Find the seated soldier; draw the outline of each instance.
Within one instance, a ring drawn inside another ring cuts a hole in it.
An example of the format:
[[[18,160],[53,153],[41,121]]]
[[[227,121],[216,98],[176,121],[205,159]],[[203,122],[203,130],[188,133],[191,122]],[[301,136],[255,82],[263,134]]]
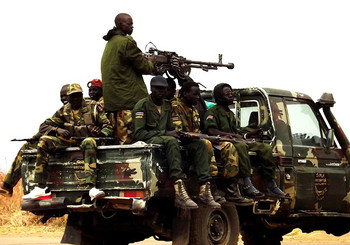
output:
[[[236,205],[251,205],[253,200],[242,197],[239,192],[238,188],[231,188],[230,181],[236,176],[238,172],[237,153],[235,148],[230,142],[221,142],[215,141],[211,143],[208,139],[201,139],[206,142],[208,153],[208,161],[210,162],[211,176],[217,176],[218,172],[214,151],[212,144],[217,145],[222,148],[220,156],[220,159],[223,164],[223,175],[225,179],[225,192],[227,201],[236,202]],[[178,130],[188,132],[201,133],[200,128],[200,121],[198,111],[195,107],[199,100],[200,96],[200,92],[199,85],[192,81],[184,82],[179,94],[180,100],[176,106],[173,106],[174,113],[173,120],[174,124],[176,125]],[[220,197],[214,187],[213,193],[216,201],[222,202],[224,198]],[[212,184],[214,185],[215,181],[212,181]]]
[[[47,171],[48,162],[50,153],[53,153],[71,146],[76,146],[79,144],[71,137],[87,137],[81,142],[80,146],[83,152],[85,165],[86,182],[90,188],[89,194],[91,199],[103,197],[106,194],[101,190],[95,189],[96,181],[96,151],[97,145],[94,136],[112,136],[113,132],[112,127],[103,110],[98,113],[96,119],[93,118],[92,112],[96,102],[92,100],[88,101],[84,101],[82,90],[79,84],[70,84],[67,89],[68,99],[69,103],[60,108],[52,117],[46,120],[40,127],[40,131],[43,135],[39,141],[37,151],[37,158],[34,173],[34,180],[38,185],[28,194],[22,197],[25,199],[34,199],[49,195],[51,194],[46,186],[46,182],[48,174]]]
[[[103,98],[102,85],[102,81],[99,79],[93,79],[87,83],[87,86],[89,90],[88,92],[91,99],[95,101],[100,103],[103,107]]]
[[[198,206],[188,195],[183,181],[186,176],[183,171],[179,144],[177,140],[182,138],[183,134],[179,131],[174,130],[174,126],[171,119],[171,106],[170,102],[164,99],[167,88],[167,82],[165,78],[161,76],[156,76],[151,79],[151,92],[150,96],[140,100],[135,106],[132,113],[133,119],[133,124],[134,140],[139,141],[145,141],[146,143],[163,144],[165,148],[167,160],[169,167],[169,172],[171,179],[175,182],[174,186],[175,192],[175,205],[180,208],[189,209],[197,208]],[[211,194],[209,179],[210,179],[206,145],[203,141],[198,140],[184,143],[184,147],[188,150],[190,155],[193,159],[197,172],[197,176],[200,186],[199,200],[205,205],[214,208],[219,208],[221,205],[215,202]]]
[[[265,195],[257,190],[251,182],[251,165],[248,150],[258,153],[257,156],[262,169],[262,176],[267,182],[268,189],[266,190],[268,195],[283,198],[288,197],[288,195],[281,190],[277,185],[275,181],[275,165],[273,161],[272,150],[271,146],[264,143],[256,142],[251,144],[241,143],[233,143],[238,153],[239,172],[239,176],[243,178],[243,194],[252,198],[261,198]],[[219,135],[227,139],[242,138],[242,135],[238,134],[235,124],[235,114],[229,109],[229,105],[233,104],[233,95],[231,85],[224,83],[222,83],[215,86],[214,91],[214,97],[217,104],[206,112],[205,129],[209,135]],[[256,132],[253,132],[244,134],[244,138],[253,136]]]
[[[22,153],[21,155],[22,150],[32,150],[37,148],[38,141],[41,135],[39,131],[37,134],[33,136],[30,140],[23,145],[18,152],[4,180],[0,185],[0,195],[6,196],[7,197],[11,197],[13,193],[13,189],[21,178],[22,155]],[[63,86],[62,87],[60,91],[60,97],[61,101],[64,105],[68,103],[67,98],[67,90],[68,84],[67,84]]]

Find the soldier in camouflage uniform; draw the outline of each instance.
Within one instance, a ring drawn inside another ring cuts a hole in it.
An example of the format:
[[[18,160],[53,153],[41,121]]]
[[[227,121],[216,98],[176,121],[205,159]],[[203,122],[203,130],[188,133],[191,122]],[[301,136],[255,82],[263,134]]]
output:
[[[79,84],[69,84],[67,91],[68,99],[69,103],[60,108],[52,117],[46,120],[40,127],[40,131],[43,135],[39,141],[37,151],[37,159],[34,172],[34,182],[39,184],[28,194],[23,197],[23,199],[34,199],[50,195],[46,187],[48,159],[50,154],[68,147],[79,145],[76,141],[71,138],[72,136],[77,137],[87,137],[81,142],[80,146],[83,152],[85,165],[86,182],[91,188],[89,192],[91,199],[103,197],[104,192],[95,188],[96,180],[96,151],[97,145],[93,137],[96,136],[110,136],[114,133],[111,125],[103,110],[99,111],[95,120],[92,112],[96,103],[94,100],[86,101],[83,98],[82,90]]]
[[[13,188],[18,182],[21,178],[21,174],[22,158],[21,152],[24,150],[29,150],[36,149],[38,141],[41,135],[39,131],[37,134],[33,136],[30,140],[21,147],[16,156],[4,180],[5,181],[0,184],[0,195],[6,196],[7,197],[11,197],[13,193]],[[68,103],[67,98],[67,91],[68,83],[61,88],[60,93],[60,99],[63,104],[67,104]]]
[[[152,77],[151,84],[151,95],[139,101],[135,106],[133,110],[133,125],[134,139],[138,141],[145,141],[146,143],[163,144],[165,147],[167,160],[169,167],[169,175],[174,182],[175,196],[175,205],[182,208],[189,209],[198,208],[197,204],[191,200],[187,193],[183,180],[185,177],[181,160],[180,147],[177,139],[183,139],[184,134],[179,131],[174,130],[174,126],[171,119],[171,105],[169,101],[164,100],[167,87],[167,83],[165,78],[161,76]],[[198,140],[183,143],[185,148],[189,151],[190,156],[193,158],[196,169],[198,180],[200,184],[200,189],[199,200],[205,205],[214,208],[219,208],[220,204],[216,203],[211,195],[209,179],[209,167],[206,150],[206,144],[202,141]]]
[[[189,132],[200,133],[200,120],[199,116],[198,111],[195,106],[198,102],[200,96],[200,92],[198,84],[192,81],[190,81],[183,84],[179,94],[181,98],[174,97],[174,93],[172,94],[174,98],[172,100],[172,119],[176,130],[183,132]],[[225,198],[220,196],[216,190],[215,180],[213,182],[213,178],[217,176],[218,172],[216,161],[212,144],[209,140],[205,139],[201,139],[206,145],[208,156],[209,169],[210,175],[212,179],[211,184],[213,196],[215,201],[219,203],[223,203],[226,201]],[[169,81],[168,84],[169,87]]]
[[[116,143],[121,144],[130,143],[131,139],[131,122],[132,118],[131,111],[136,103],[141,99],[148,96],[148,92],[142,76],[142,74],[151,74],[154,69],[153,63],[146,59],[134,40],[131,36],[133,29],[133,22],[131,16],[124,13],[116,15],[115,22],[116,26],[107,33],[103,38],[107,41],[101,62],[101,69],[103,84],[105,111],[113,117],[115,121],[116,127],[115,135]]]
[[[200,120],[198,111],[195,107],[199,100],[200,96],[200,92],[199,85],[192,81],[184,83],[179,93],[180,101],[177,105],[173,106],[173,122],[178,130],[188,132],[201,133],[200,128]],[[237,153],[234,146],[228,142],[216,142],[218,141],[212,143],[221,149],[220,154],[220,159],[223,164],[223,175],[225,179],[232,179],[238,174]],[[214,149],[211,142],[206,139],[201,139],[206,143],[208,152],[208,160],[210,163],[211,176],[217,176],[218,170],[214,153]],[[226,193],[227,200],[234,202],[238,205],[246,205],[251,204],[251,200],[244,198],[236,191],[235,192],[231,191]],[[219,196],[215,190],[215,200],[221,202],[225,199]],[[216,182],[212,181],[212,185]]]
[[[244,183],[243,188],[244,195],[255,199],[264,197],[264,194],[257,190],[252,183],[250,178],[252,169],[251,166],[248,150],[256,152],[261,169],[262,177],[267,180],[267,195],[283,198],[288,195],[279,189],[275,181],[275,167],[272,154],[272,148],[268,144],[257,142],[248,145],[245,143],[235,143],[234,146],[236,149],[238,154],[239,172],[239,176],[243,178]],[[214,91],[214,97],[217,104],[206,112],[205,129],[209,135],[219,135],[230,139],[242,137],[236,129],[234,113],[229,109],[229,105],[233,104],[233,98],[232,89],[229,84],[222,83],[215,86]],[[244,134],[243,138],[250,137],[255,137],[257,132],[249,132]]]
[[[201,133],[200,128],[200,122],[198,110],[194,107],[198,101],[200,94],[199,87],[197,83],[193,82],[185,82],[180,91],[181,96],[181,100],[173,100],[172,107],[172,119],[176,130],[180,131],[187,132]],[[216,161],[213,148],[211,142],[206,139],[200,139],[205,142],[207,147],[208,153],[208,161],[210,164],[210,172],[211,176],[217,176],[218,170],[216,165]],[[186,96],[182,96],[185,92]],[[193,91],[191,90],[194,86]]]

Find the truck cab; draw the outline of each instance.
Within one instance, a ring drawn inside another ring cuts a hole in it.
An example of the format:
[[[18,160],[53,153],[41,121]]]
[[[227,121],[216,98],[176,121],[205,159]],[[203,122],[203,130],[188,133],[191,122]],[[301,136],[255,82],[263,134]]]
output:
[[[263,141],[272,145],[277,171],[276,175],[280,188],[290,195],[291,200],[279,200],[271,201],[270,205],[256,202],[250,214],[254,221],[260,220],[254,224],[245,215],[246,210],[238,211],[241,216],[241,231],[248,244],[254,244],[251,233],[256,226],[262,226],[265,233],[270,234],[270,240],[274,235],[276,240],[281,239],[281,235],[289,231],[293,228],[301,228],[305,233],[318,229],[337,235],[346,233],[350,230],[348,222],[349,214],[349,159],[347,155],[349,148],[348,140],[330,111],[335,102],[331,94],[324,94],[320,100],[316,103],[306,94],[267,88],[250,88],[248,89],[234,89],[235,103],[233,109],[237,117],[237,128],[252,127],[262,128],[264,132]],[[254,176],[256,186],[261,186],[258,176]],[[256,163],[255,168],[260,167]]]

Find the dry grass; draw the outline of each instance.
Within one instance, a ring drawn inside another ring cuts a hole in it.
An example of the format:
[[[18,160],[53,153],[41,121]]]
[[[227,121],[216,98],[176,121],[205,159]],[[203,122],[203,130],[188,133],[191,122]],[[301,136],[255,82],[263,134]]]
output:
[[[29,212],[25,211],[21,211],[20,203],[22,200],[23,193],[21,181],[14,188],[12,197],[6,197],[0,196],[0,234],[20,233],[24,232],[28,234],[32,233],[41,232],[63,232],[66,222],[67,217],[66,216],[59,218],[51,218],[44,224],[41,223],[40,220],[43,216],[37,216]],[[6,174],[0,172],[0,182],[2,182]]]

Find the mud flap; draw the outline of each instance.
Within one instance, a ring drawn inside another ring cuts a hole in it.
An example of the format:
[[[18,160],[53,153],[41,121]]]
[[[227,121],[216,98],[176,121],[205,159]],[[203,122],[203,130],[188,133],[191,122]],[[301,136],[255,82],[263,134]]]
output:
[[[191,210],[178,209],[177,214],[174,218],[173,220],[172,239],[172,244],[175,245],[185,245],[189,244],[190,227],[191,221]]]

